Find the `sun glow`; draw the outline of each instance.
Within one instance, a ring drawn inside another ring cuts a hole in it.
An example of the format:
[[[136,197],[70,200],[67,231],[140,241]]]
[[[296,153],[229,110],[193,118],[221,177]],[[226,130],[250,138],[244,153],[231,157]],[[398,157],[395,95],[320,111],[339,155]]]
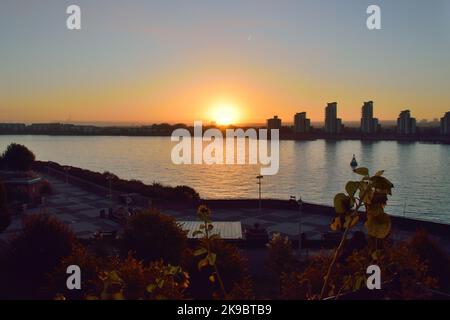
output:
[[[211,119],[218,125],[222,125],[222,126],[234,124],[239,120],[239,116],[238,107],[235,105],[231,103],[220,103],[216,105],[212,108],[211,115]]]

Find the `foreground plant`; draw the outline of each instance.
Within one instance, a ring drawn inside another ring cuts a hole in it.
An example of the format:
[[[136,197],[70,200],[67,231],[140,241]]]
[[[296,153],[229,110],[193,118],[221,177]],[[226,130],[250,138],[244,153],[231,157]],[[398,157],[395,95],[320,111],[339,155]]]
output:
[[[389,215],[384,212],[388,197],[391,193],[393,185],[390,181],[383,176],[384,171],[379,171],[371,177],[367,168],[358,168],[353,171],[362,176],[361,181],[348,181],[345,187],[346,193],[338,193],[334,199],[334,206],[337,216],[332,220],[331,229],[335,231],[343,231],[342,237],[340,242],[334,253],[333,257],[326,274],[319,299],[323,299],[328,288],[330,277],[337,260],[342,252],[350,230],[356,226],[364,214],[366,219],[365,226],[369,236],[375,239],[376,249],[378,248],[378,239],[385,239],[389,234],[391,230],[391,221]],[[376,257],[376,251],[372,253]],[[361,212],[362,207],[366,210]]]
[[[194,256],[203,257],[198,263],[198,267],[199,271],[208,266],[212,267],[214,271],[209,277],[209,279],[213,284],[217,280],[219,284],[224,299],[227,295],[227,293],[221,276],[216,262],[217,258],[217,254],[212,250],[213,244],[214,241],[221,238],[218,234],[213,233],[213,226],[211,222],[211,212],[209,208],[203,205],[200,205],[197,211],[198,218],[202,221],[199,230],[196,230],[193,234],[194,237],[201,236],[199,248],[194,251]]]

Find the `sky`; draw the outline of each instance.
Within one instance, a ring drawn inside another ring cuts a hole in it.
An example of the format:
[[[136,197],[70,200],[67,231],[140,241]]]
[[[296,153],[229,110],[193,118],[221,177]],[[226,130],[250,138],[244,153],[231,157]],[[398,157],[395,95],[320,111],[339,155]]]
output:
[[[306,111],[313,122],[323,120],[326,102],[338,101],[338,116],[347,121],[359,121],[363,101],[374,100],[375,116],[382,120],[396,119],[401,110],[409,108],[417,119],[440,118],[450,107],[450,0],[377,0],[279,0],[275,1],[257,0],[158,0],[70,0],[0,0],[0,122],[52,122],[56,121],[113,122],[185,122],[216,120],[218,105],[232,105],[236,123],[261,123],[275,114],[288,123],[296,112]],[[81,7],[82,30],[67,30],[66,25],[66,7],[74,3]],[[381,7],[381,30],[368,30],[366,26],[367,8],[371,3]]]

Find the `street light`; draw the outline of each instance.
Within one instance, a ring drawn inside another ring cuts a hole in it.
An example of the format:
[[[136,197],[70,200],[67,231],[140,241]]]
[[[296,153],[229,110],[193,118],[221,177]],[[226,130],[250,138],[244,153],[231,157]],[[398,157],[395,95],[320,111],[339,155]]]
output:
[[[109,196],[108,194],[109,199],[112,199],[112,181],[114,177],[112,176],[114,175],[108,174],[106,177],[107,181],[108,179],[109,185]]]
[[[261,187],[262,181],[260,180],[264,177],[262,175],[258,175],[256,178],[258,179],[258,182],[257,183],[259,187],[259,211],[263,210],[262,209],[262,205],[261,192]]]
[[[70,184],[69,183],[68,171],[70,171],[70,167],[68,166],[64,166],[63,169],[65,172],[66,184]]]
[[[298,245],[298,253],[299,259],[301,258],[302,242],[302,210],[303,202],[300,196],[298,200],[299,216],[299,226]]]

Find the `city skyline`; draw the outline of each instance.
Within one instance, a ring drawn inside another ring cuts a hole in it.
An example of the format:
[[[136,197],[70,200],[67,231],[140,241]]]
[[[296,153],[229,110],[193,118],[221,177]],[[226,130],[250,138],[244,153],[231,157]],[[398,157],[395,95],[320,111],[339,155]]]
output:
[[[0,57],[4,63],[0,79],[0,113],[2,122],[113,122],[192,123],[196,120],[217,121],[217,114],[236,124],[261,123],[276,112],[281,118],[289,118],[299,110],[307,111],[312,122],[323,121],[323,101],[339,101],[340,117],[346,121],[360,121],[360,102],[369,99],[376,101],[380,121],[395,120],[399,111],[407,108],[413,111],[417,119],[439,118],[450,108],[450,65],[448,61],[450,50],[450,4],[446,0],[437,0],[432,7],[420,1],[382,2],[382,30],[369,31],[366,27],[366,9],[371,1],[287,1],[276,4],[270,1],[226,2],[154,2],[82,1],[78,2],[83,14],[83,29],[71,32],[65,28],[67,2],[43,1],[38,4],[21,1],[2,1],[0,16],[0,37],[3,43]],[[232,106],[233,115],[224,114],[223,110],[215,110],[220,105]]]

